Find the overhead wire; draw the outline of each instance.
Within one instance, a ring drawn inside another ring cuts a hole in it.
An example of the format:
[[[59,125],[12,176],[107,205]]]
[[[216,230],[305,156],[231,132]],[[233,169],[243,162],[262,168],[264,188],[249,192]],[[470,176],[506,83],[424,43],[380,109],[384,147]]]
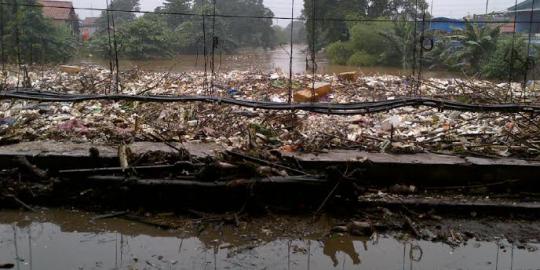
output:
[[[198,13],[182,12],[152,11],[136,10],[110,9],[86,7],[74,7],[75,10],[96,11],[102,11],[119,12],[143,14],[172,15],[188,16],[203,17],[208,15]],[[294,17],[294,13],[291,17],[281,16],[268,16],[252,15],[230,14],[218,14],[214,15],[218,18],[235,18],[258,19],[285,20],[290,20],[292,19],[300,21],[305,21],[308,19],[302,16],[298,17]],[[351,22],[394,22],[396,19],[388,18],[348,18],[326,17],[319,18],[312,18],[317,21],[328,21]],[[475,22],[483,24],[492,24],[511,23],[515,22],[520,23],[529,23],[529,20],[500,20],[495,22],[490,20],[476,20]],[[34,4],[29,4],[21,3],[20,6],[41,8],[44,5]],[[70,7],[50,5],[46,5],[46,7],[62,9],[73,9]],[[431,22],[447,22],[445,19],[435,19]],[[14,4],[0,2],[4,5],[12,5]],[[416,20],[408,20],[405,22],[413,22]]]
[[[159,10],[161,11],[135,10],[126,10],[113,8],[112,9],[85,7],[76,7],[75,10],[98,11],[123,12],[129,13],[148,14],[169,15],[192,16],[202,17],[207,16],[209,14],[185,12],[174,12]],[[292,19],[300,21],[305,21],[308,19],[302,16],[298,17],[294,17],[294,13],[291,17],[277,16],[265,16],[253,15],[231,14],[216,14],[216,18],[243,18],[260,19],[283,20],[290,20]],[[313,19],[317,21],[328,21],[351,22],[391,22],[395,21],[394,19],[378,18],[348,18],[326,17]],[[515,20],[502,20],[495,22],[488,20],[478,20],[475,22],[489,24],[513,23]],[[42,5],[21,3],[20,6],[31,7],[42,7]],[[71,9],[71,7],[48,5],[46,7],[64,9]],[[437,19],[432,22],[447,22],[443,19]],[[518,23],[528,23],[529,20],[515,21]],[[4,5],[14,5],[10,3],[4,3]],[[410,20],[406,22],[414,22],[414,20]]]

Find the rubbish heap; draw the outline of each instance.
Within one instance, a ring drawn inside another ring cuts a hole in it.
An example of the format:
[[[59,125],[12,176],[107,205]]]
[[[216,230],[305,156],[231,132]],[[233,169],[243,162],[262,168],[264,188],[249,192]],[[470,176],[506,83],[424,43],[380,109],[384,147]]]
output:
[[[492,157],[522,157],[537,159],[540,153],[540,120],[538,115],[521,114],[460,112],[423,107],[405,107],[380,113],[351,116],[329,115],[298,111],[267,111],[213,103],[146,103],[135,101],[90,101],[75,103],[55,103],[2,99],[0,106],[0,143],[5,144],[37,140],[113,143],[131,141],[196,141],[217,143],[228,149],[239,148],[244,150],[279,149],[290,152],[318,152],[336,149],[356,149],[375,152],[408,153],[430,152],[453,154],[471,154]],[[518,83],[497,83],[473,79],[426,79],[418,84],[411,77],[389,76],[364,76],[354,73],[326,75],[294,74],[290,82],[288,74],[247,71],[222,72],[214,75],[197,72],[184,73],[146,72],[135,69],[122,72],[118,84],[108,70],[95,66],[85,66],[78,69],[62,67],[53,68],[29,67],[25,77],[13,71],[1,76],[2,88],[7,89],[25,85],[36,89],[75,94],[174,95],[207,95],[247,100],[275,102],[288,102],[290,89],[293,102],[317,102],[344,103],[389,100],[416,95],[473,104],[494,103],[538,103],[539,87],[534,82],[525,86]]]

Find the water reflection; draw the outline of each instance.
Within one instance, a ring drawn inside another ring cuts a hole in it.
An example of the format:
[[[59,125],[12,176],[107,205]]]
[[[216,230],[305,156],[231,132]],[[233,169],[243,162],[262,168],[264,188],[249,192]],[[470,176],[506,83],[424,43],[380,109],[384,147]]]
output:
[[[444,244],[421,241],[410,241],[398,240],[389,236],[375,236],[368,239],[353,238],[346,236],[335,236],[328,238],[320,236],[310,236],[302,239],[285,237],[275,237],[271,239],[264,239],[264,231],[259,235],[234,235],[229,233],[225,227],[219,230],[210,230],[197,237],[188,230],[181,232],[169,232],[118,219],[92,225],[82,225],[84,218],[73,215],[74,223],[67,224],[66,219],[55,222],[24,221],[6,225],[6,220],[1,220],[0,231],[0,263],[14,263],[16,269],[412,269],[538,269],[538,252],[531,252],[515,248],[504,240],[496,243],[471,241],[462,247],[452,248]]]

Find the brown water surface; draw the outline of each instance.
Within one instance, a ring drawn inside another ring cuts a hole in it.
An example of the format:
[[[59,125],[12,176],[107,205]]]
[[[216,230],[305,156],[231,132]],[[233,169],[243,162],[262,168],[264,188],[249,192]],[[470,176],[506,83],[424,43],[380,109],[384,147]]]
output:
[[[215,55],[215,72],[225,72],[233,70],[239,70],[243,71],[256,70],[264,72],[269,72],[280,71],[288,73],[290,64],[290,50],[289,45],[270,50],[246,50],[240,51],[234,54],[221,54]],[[205,65],[204,56],[200,55],[178,55],[172,59],[150,60],[120,60],[120,69],[123,70],[138,68],[146,71],[159,72],[173,72],[177,73],[182,72],[201,71],[205,71]],[[316,57],[317,68],[317,73],[325,74],[329,74],[353,71],[357,71],[365,75],[379,75],[383,74],[392,75],[408,75],[412,74],[412,70],[407,70],[397,67],[357,67],[331,64],[323,52]],[[306,45],[294,45],[293,50],[292,69],[294,73],[312,73],[311,63],[306,67]],[[110,62],[106,59],[101,59],[84,57],[72,61],[72,64],[90,63],[108,67]],[[456,74],[446,71],[436,71],[424,69],[423,76],[427,77],[448,78],[455,77]],[[206,64],[206,70],[211,73],[210,62],[210,57]]]
[[[496,269],[540,269],[539,251],[519,249],[505,241],[493,242],[469,241],[463,246],[454,248],[444,244],[422,241],[397,239],[391,236],[379,235],[368,239],[337,235],[329,238],[317,233],[317,229],[306,226],[309,222],[300,220],[287,223],[306,227],[306,234],[277,233],[281,224],[263,223],[254,225],[251,230],[240,232],[231,225],[216,225],[208,227],[199,234],[188,228],[172,231],[168,231],[119,218],[105,219],[92,221],[93,214],[75,211],[49,210],[38,214],[13,211],[0,211],[0,264],[13,263],[15,269],[295,269]],[[320,223],[312,226],[326,226]]]

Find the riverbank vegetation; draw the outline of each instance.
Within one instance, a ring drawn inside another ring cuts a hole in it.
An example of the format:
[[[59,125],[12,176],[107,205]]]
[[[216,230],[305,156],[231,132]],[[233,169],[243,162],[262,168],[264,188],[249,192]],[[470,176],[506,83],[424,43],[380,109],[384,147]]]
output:
[[[423,14],[427,4],[423,0],[417,10],[411,1],[391,1],[387,3],[368,3],[369,1],[358,0],[357,6],[364,7],[353,11],[346,6],[332,7],[323,1],[318,1],[314,12],[311,1],[305,4],[305,15],[308,19],[307,24],[313,23],[311,17],[343,17],[349,19],[345,22],[316,22],[312,28],[307,27],[309,41],[315,35],[315,50],[324,50],[334,64],[357,66],[392,66],[406,69],[421,65],[427,69],[440,69],[463,73],[467,75],[499,80],[522,80],[533,67],[533,63],[539,58],[537,46],[531,45],[520,35],[501,33],[500,26],[494,25],[482,25],[476,22],[465,20],[463,29],[455,29],[450,32],[432,31],[427,24],[421,22],[425,18],[429,21],[430,13]],[[429,44],[421,44],[422,34],[425,38],[425,43],[433,42],[433,47]],[[423,54],[419,53],[424,45]],[[420,21],[415,23],[414,18]]]
[[[2,53],[1,57],[2,62],[21,63],[38,63],[63,62],[69,59],[76,53],[78,44],[77,39],[73,34],[67,25],[56,24],[51,20],[44,17],[40,9],[34,8],[38,1],[32,0],[17,0],[0,6],[0,13],[2,24],[0,27],[1,39],[0,45]]]
[[[214,9],[212,1],[206,0],[191,1],[187,0],[169,0],[164,2],[163,6],[157,8],[154,14],[148,13],[138,17],[133,15],[127,16],[121,12],[102,12],[99,20],[100,26],[96,36],[87,44],[90,50],[101,56],[108,56],[114,44],[109,41],[110,32],[108,27],[114,19],[116,32],[111,33],[116,40],[118,53],[122,57],[134,59],[142,59],[167,57],[179,54],[202,54],[205,47],[209,51],[220,52],[230,52],[240,48],[250,47],[267,49],[278,45],[276,30],[272,26],[272,20],[267,18],[274,16],[273,12],[263,5],[262,1],[244,1],[240,0],[218,1]],[[111,10],[120,9],[138,11],[139,7],[139,0],[115,0],[108,6]],[[213,12],[217,14],[258,16],[264,18],[242,18],[212,17]],[[208,16],[191,15],[189,14],[204,14]]]

